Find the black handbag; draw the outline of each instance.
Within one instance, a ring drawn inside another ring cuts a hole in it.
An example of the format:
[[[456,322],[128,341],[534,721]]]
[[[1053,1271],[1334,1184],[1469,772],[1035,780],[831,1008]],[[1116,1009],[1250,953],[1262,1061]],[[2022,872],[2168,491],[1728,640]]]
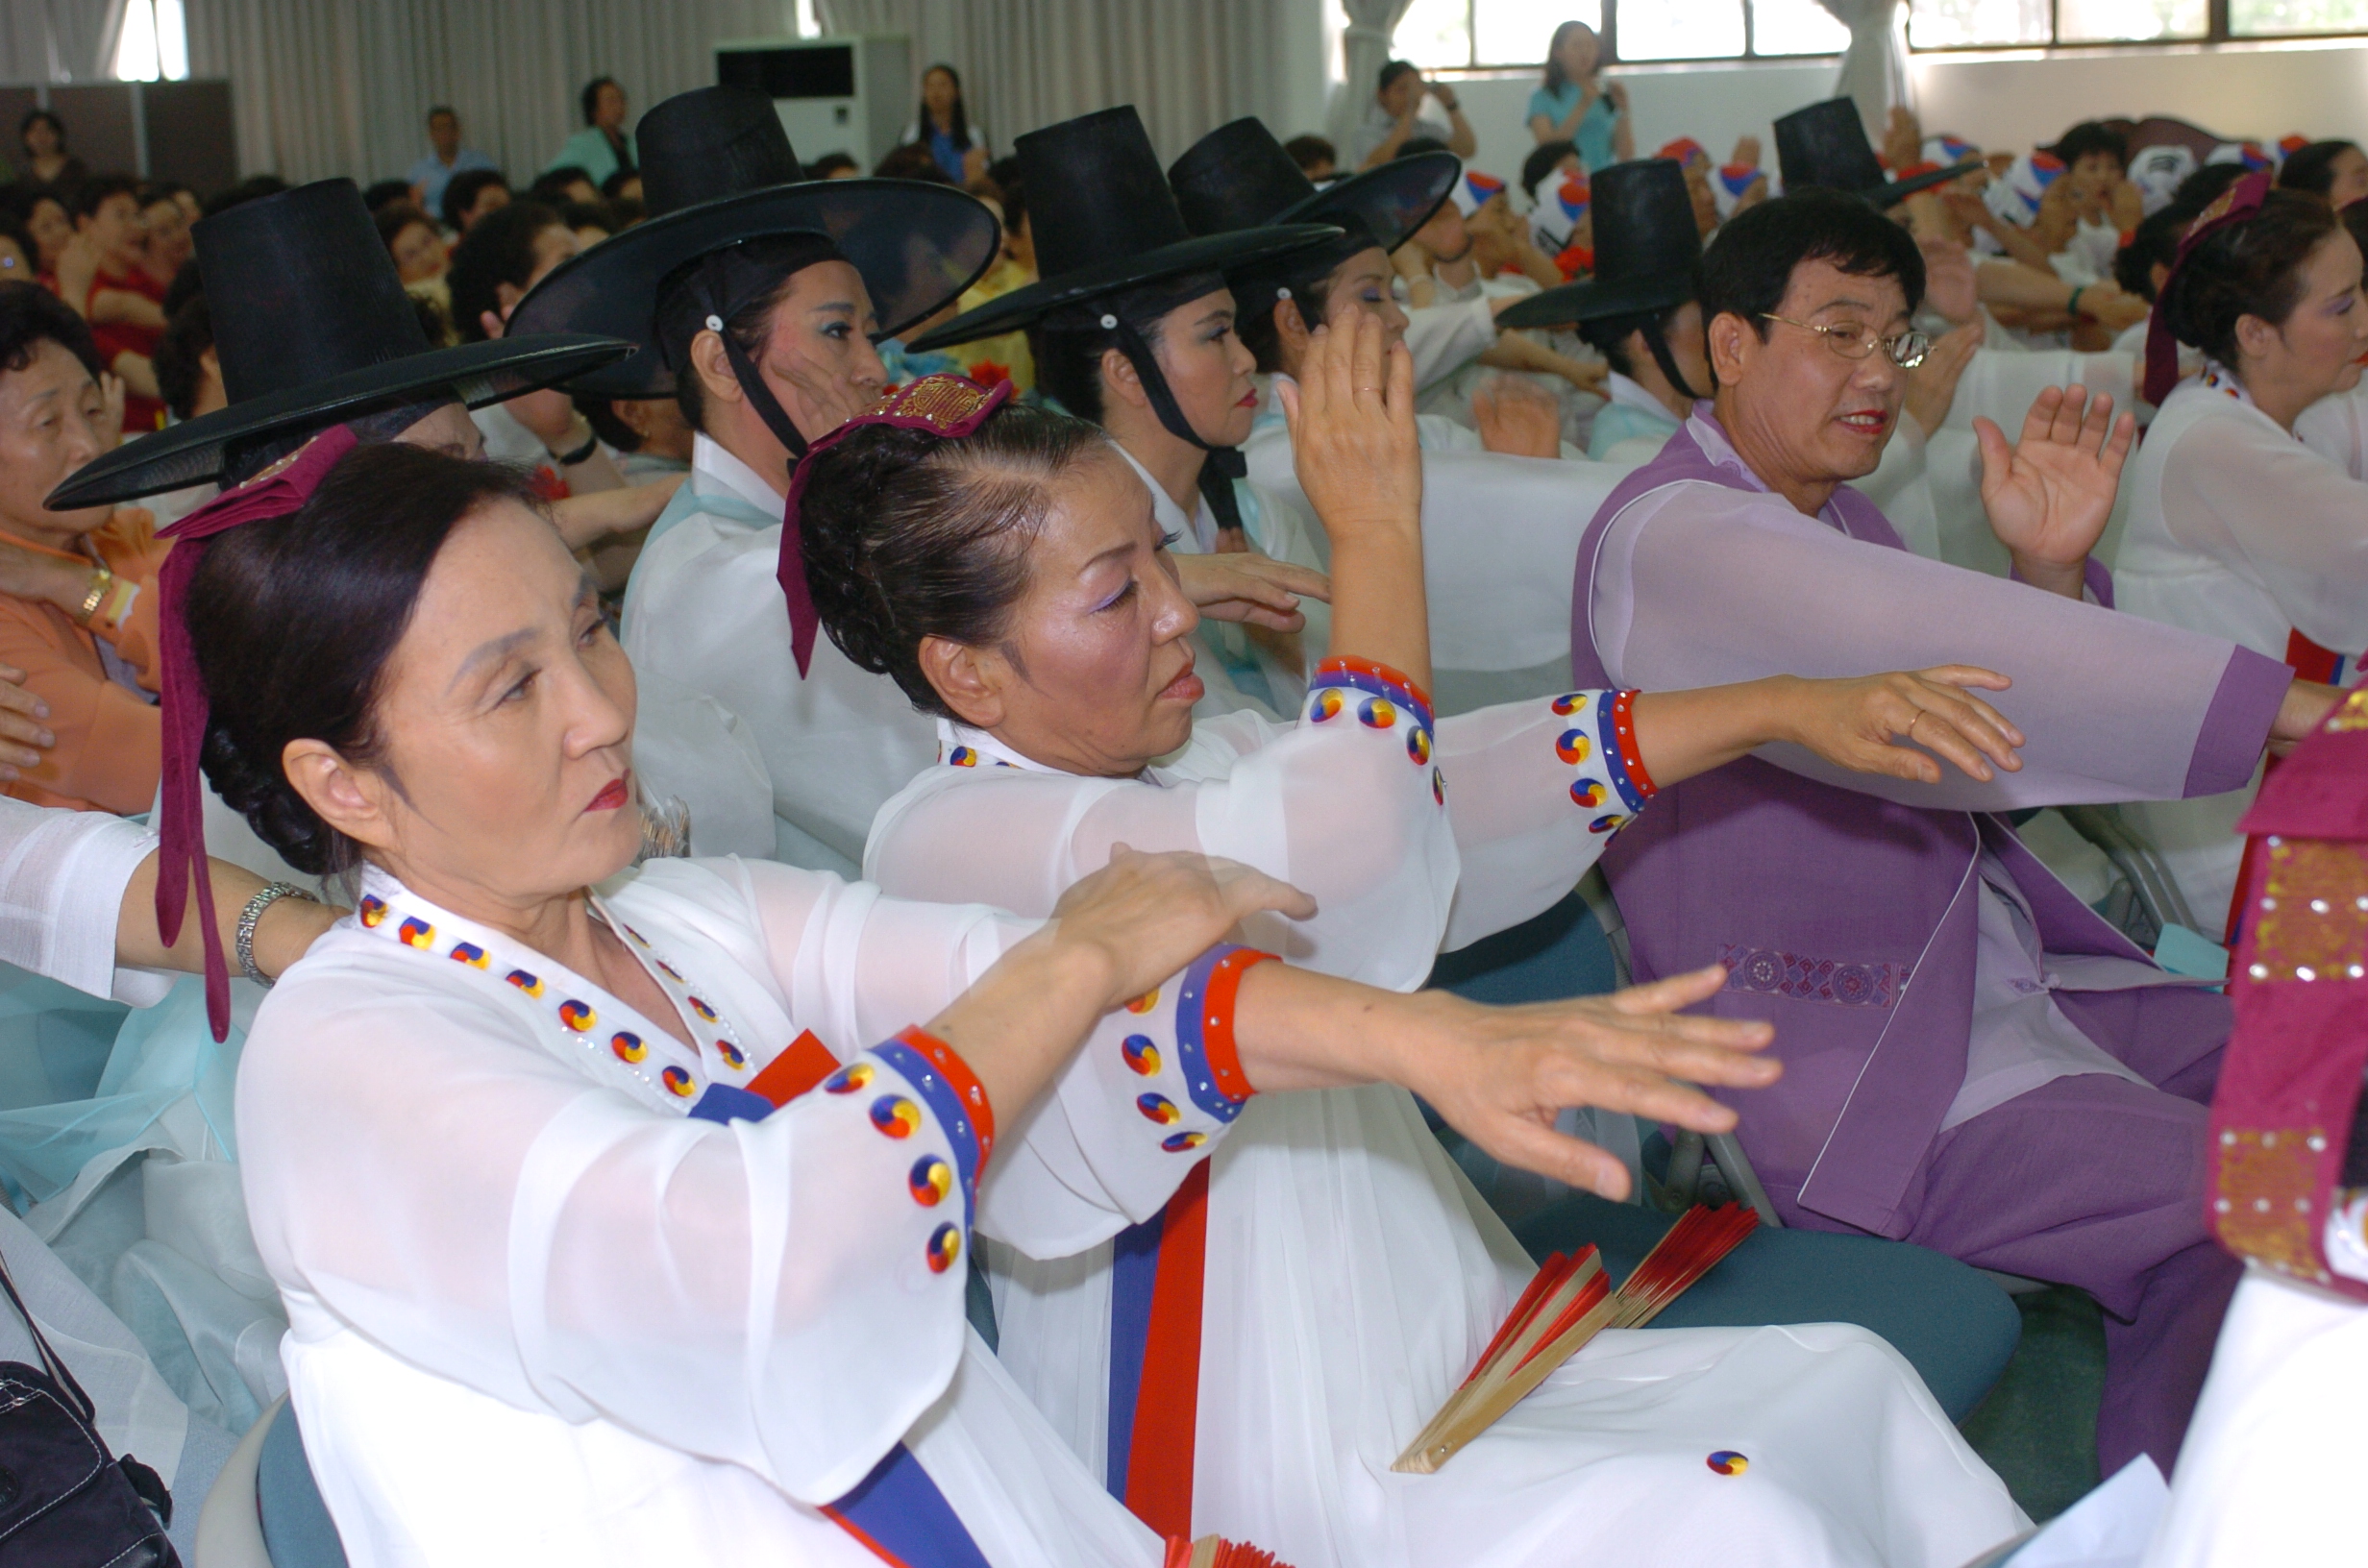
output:
[[[113,1459],[94,1429],[95,1406],[61,1359],[55,1355],[0,1262],[0,1286],[28,1329],[44,1367],[0,1360],[0,1568],[179,1568],[180,1560],[165,1532],[173,1505],[158,1473],[129,1456]]]

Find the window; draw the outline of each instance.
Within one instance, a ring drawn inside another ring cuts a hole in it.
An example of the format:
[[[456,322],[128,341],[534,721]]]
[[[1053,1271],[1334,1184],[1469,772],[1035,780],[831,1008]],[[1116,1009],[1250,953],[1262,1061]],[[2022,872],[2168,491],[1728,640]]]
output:
[[[186,79],[188,71],[184,0],[125,0],[121,29],[113,67],[114,78],[132,81]]]
[[[1617,58],[1627,61],[1839,54],[1848,44],[1848,31],[1814,0],[1565,0],[1561,5],[1529,0],[1413,0],[1393,37],[1396,55],[1425,69],[1532,67],[1542,63],[1554,30],[1565,21],[1580,20],[1616,38]],[[2334,4],[2346,0],[2284,0],[2291,4]]]
[[[1919,50],[2103,44],[2160,41],[2219,41],[2255,37],[2345,34],[2368,31],[2368,0],[1911,0],[1910,45]]]

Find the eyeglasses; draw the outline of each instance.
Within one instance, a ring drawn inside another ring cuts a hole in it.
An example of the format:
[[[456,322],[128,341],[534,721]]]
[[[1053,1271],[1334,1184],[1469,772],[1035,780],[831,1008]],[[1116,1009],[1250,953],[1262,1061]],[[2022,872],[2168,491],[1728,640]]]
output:
[[[1867,359],[1879,345],[1892,363],[1901,369],[1914,369],[1922,363],[1930,351],[1931,339],[1921,331],[1910,331],[1886,339],[1870,328],[1821,326],[1764,311],[1763,319],[1789,325],[1820,335],[1837,355],[1855,361]]]

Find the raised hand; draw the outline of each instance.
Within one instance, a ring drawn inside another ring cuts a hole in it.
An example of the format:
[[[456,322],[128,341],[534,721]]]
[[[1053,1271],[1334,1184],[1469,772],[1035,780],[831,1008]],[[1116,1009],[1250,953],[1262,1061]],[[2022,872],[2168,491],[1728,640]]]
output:
[[[1358,309],[1339,325],[1315,328],[1297,380],[1281,382],[1281,396],[1291,437],[1296,477],[1335,547],[1378,533],[1394,539],[1418,535],[1422,484],[1421,457],[1415,417],[1413,365],[1403,343],[1384,347],[1387,335],[1377,315]]]
[[[1521,377],[1501,375],[1490,378],[1472,394],[1472,409],[1483,448],[1492,453],[1544,458],[1559,458],[1561,434],[1560,407],[1556,399],[1533,382]]]
[[[1297,632],[1305,627],[1305,618],[1297,606],[1302,597],[1329,600],[1331,580],[1322,573],[1253,551],[1231,551],[1213,554],[1184,553],[1172,556],[1179,585],[1204,618],[1235,622],[1283,632]]]
[[[1844,768],[1926,783],[1939,783],[1943,771],[1929,757],[1897,742],[1909,742],[1938,754],[1969,776],[1986,783],[1994,777],[1992,766],[2013,772],[2023,766],[2016,752],[2026,736],[1987,703],[1967,694],[1968,689],[2003,690],[2010,684],[2007,677],[1981,668],[1950,665],[1913,673],[1893,673],[1854,679],[1800,680],[1785,689],[1789,716],[1786,738]]]
[[[1940,233],[1921,233],[1917,241],[1927,271],[1926,302],[1952,325],[1963,325],[1979,320],[1978,276],[1968,248]],[[1910,204],[1919,204],[1928,200],[1946,201],[1947,197],[1910,197]]]
[[[1506,1008],[1480,1007],[1438,991],[1403,998],[1418,1042],[1403,1054],[1403,1072],[1393,1075],[1482,1149],[1501,1161],[1617,1200],[1627,1197],[1631,1182],[1624,1164],[1598,1147],[1554,1131],[1555,1116],[1566,1107],[1592,1106],[1707,1133],[1730,1131],[1737,1115],[1691,1085],[1763,1089],[1780,1077],[1783,1064],[1758,1054],[1774,1037],[1766,1022],[1680,1015],[1677,1010],[1708,998],[1725,983],[1725,969],[1714,967],[1605,995]],[[1397,1020],[1385,1016],[1377,1021],[1385,1030]]]
[[[1316,901],[1301,890],[1237,862],[1187,852],[1142,853],[1119,843],[1105,868],[1073,884],[1055,904],[1052,921],[1042,934],[1062,949],[1092,954],[1106,967],[1105,1012],[1146,992],[1220,942],[1245,918],[1270,909],[1301,920],[1316,914]]]
[[[1985,417],[1974,420],[1983,464],[1981,494],[1994,534],[2008,548],[2019,576],[2035,585],[2077,599],[2082,596],[2086,558],[2110,517],[2120,474],[2134,439],[2134,418],[2125,413],[2115,420],[2110,395],[2091,396],[2078,386],[2042,389],[2028,413],[2019,443],[2010,445],[1998,424]]]

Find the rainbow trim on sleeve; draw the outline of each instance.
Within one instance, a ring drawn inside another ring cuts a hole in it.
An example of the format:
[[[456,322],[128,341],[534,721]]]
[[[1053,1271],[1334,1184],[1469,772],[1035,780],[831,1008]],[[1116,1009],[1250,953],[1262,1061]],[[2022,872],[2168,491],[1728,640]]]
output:
[[[1207,951],[1188,968],[1182,981],[1173,1020],[1177,1049],[1189,1097],[1196,1108],[1221,1122],[1232,1122],[1254,1091],[1240,1065],[1234,1035],[1234,1015],[1241,976],[1257,964],[1275,958],[1273,954],[1242,946],[1221,944]]]
[[[909,1028],[873,1049],[873,1053],[905,1079],[941,1127],[952,1148],[965,1202],[965,1230],[974,1214],[977,1184],[993,1149],[994,1126],[991,1107],[974,1073],[950,1045],[916,1028]]]
[[[1635,691],[1606,692],[1598,695],[1597,716],[1598,735],[1606,742],[1604,762],[1628,812],[1632,815],[1659,792],[1644,766],[1637,741],[1633,717]]]
[[[1423,731],[1435,732],[1434,707],[1427,693],[1397,670],[1370,660],[1345,655],[1324,658],[1310,681],[1305,717],[1320,723],[1344,710],[1361,710],[1364,698],[1377,698],[1406,710]]]

